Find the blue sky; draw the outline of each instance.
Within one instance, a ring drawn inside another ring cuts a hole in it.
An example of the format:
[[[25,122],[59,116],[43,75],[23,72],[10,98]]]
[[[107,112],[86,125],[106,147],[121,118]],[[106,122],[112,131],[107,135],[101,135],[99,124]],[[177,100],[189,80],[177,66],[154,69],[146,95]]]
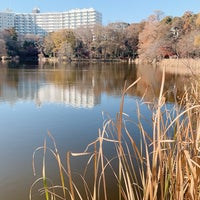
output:
[[[191,11],[195,13],[200,13],[200,0],[1,0],[0,7],[0,11],[4,11],[6,8],[10,8],[15,12],[22,13],[20,12],[29,13],[35,7],[39,7],[42,12],[56,12],[65,11],[76,8],[90,8],[92,7],[102,13],[103,17],[103,24],[105,25],[111,22],[116,22],[121,21],[130,23],[135,22],[139,22],[143,20],[148,18],[148,16],[152,14],[155,10],[159,10],[163,11],[165,15],[178,16],[182,16],[185,11]]]

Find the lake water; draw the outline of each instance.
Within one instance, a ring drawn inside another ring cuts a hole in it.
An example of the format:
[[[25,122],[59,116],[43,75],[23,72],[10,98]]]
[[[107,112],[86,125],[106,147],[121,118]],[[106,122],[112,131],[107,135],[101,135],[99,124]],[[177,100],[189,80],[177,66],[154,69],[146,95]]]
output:
[[[135,86],[130,89],[125,98],[124,112],[137,121],[137,104],[139,104],[141,112],[146,118],[151,117],[148,106],[142,103],[141,98],[146,102],[155,100],[159,93],[163,71],[158,68],[149,66],[138,66],[118,63],[96,64],[46,64],[41,66],[35,65],[27,65],[0,63],[0,161],[0,200],[24,200],[29,198],[29,192],[31,185],[37,178],[41,176],[42,166],[42,152],[36,155],[36,169],[37,173],[36,177],[33,176],[32,163],[32,156],[35,149],[43,145],[45,137],[47,141],[47,146],[53,147],[52,142],[47,133],[50,132],[54,137],[63,162],[66,165],[66,151],[78,152],[82,152],[88,144],[95,140],[98,136],[98,129],[101,129],[104,121],[109,116],[114,119],[119,111],[122,90],[127,80],[127,86],[134,82],[139,76],[141,79]],[[174,91],[179,96],[183,91],[182,83],[187,81],[189,77],[177,74],[166,73],[166,79],[165,90],[169,90],[166,96],[170,106],[173,104]],[[52,178],[58,176],[58,170],[55,170],[53,164],[48,164],[49,169],[47,170]],[[78,170],[81,164],[77,160],[73,165],[73,169]],[[36,190],[33,195],[33,199],[40,199],[39,195]],[[50,163],[52,157],[47,161]]]

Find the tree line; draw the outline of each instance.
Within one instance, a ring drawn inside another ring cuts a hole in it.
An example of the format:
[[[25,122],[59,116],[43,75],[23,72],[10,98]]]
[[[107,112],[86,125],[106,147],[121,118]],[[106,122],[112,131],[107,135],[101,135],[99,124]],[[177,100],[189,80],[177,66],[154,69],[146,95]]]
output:
[[[187,58],[200,58],[200,14],[195,14],[189,11],[185,12],[181,17],[164,16],[163,11],[155,11],[149,18],[138,23],[129,24],[125,23],[112,23],[105,26],[96,25],[93,29],[82,27],[72,30],[60,30],[49,33],[44,37],[40,37],[36,35],[18,35],[13,28],[0,31],[0,56],[9,56],[13,57],[18,56],[21,58],[34,57],[41,56],[48,57],[96,59],[116,59],[114,58],[126,59],[130,58],[132,59],[139,58],[144,61],[151,62],[155,60],[172,57]]]

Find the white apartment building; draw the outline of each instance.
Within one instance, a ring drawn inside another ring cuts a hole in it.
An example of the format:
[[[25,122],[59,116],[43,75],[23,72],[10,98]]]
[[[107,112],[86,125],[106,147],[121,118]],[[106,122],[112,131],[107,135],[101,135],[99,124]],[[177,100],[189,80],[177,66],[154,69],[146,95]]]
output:
[[[0,30],[3,29],[14,27],[14,20],[15,14],[13,13],[9,10],[8,10],[4,12],[0,12]]]
[[[50,32],[56,31],[62,29],[74,29],[78,27],[84,26],[85,27],[91,27],[91,28],[96,24],[102,24],[102,14],[94,9],[93,8],[85,9],[75,9],[68,11],[64,12],[44,13],[40,13],[40,9],[36,8],[31,12],[33,13],[23,13],[1,12],[0,15],[0,29],[14,27],[16,31],[20,34],[30,34],[45,35]],[[7,17],[4,17],[4,15],[7,16]],[[10,17],[9,19],[8,17],[9,15]]]

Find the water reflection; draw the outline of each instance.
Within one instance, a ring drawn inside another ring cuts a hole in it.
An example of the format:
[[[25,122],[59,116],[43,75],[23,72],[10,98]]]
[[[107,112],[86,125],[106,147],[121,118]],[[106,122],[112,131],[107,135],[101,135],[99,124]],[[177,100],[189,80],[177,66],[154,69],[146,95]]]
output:
[[[100,96],[102,92],[111,93],[116,95],[120,95],[124,80],[126,79],[130,82],[135,80],[136,68],[132,66],[127,69],[122,66],[110,66],[110,70],[107,65],[105,66],[99,65],[95,66],[87,65],[86,64],[81,66],[77,65],[64,65],[54,66],[48,65],[38,69],[13,68],[9,68],[1,66],[0,96],[0,100],[14,103],[20,100],[32,100],[38,105],[46,103],[60,103],[78,107],[91,108],[100,103]]]
[[[139,66],[122,64],[80,64],[44,65],[37,68],[34,66],[27,68],[23,68],[24,65],[18,66],[13,64],[11,69],[5,65],[1,64],[0,69],[1,69],[0,80],[0,101],[5,101],[12,104],[20,100],[24,101],[29,100],[33,101],[39,106],[45,103],[59,103],[69,105],[76,107],[91,108],[100,103],[101,99],[100,97],[102,93],[110,94],[120,96],[126,80],[128,86],[139,77],[142,79],[129,91],[128,95],[135,96],[144,97],[146,100],[151,101],[159,95],[162,76],[162,70],[159,68],[153,68],[150,66],[143,65]],[[166,73],[165,91],[167,91],[166,96],[167,100],[173,102],[175,99],[174,95],[176,92],[176,96],[182,96],[183,90],[182,83],[186,84],[189,81],[188,76]]]
[[[66,156],[66,151],[79,152],[83,151],[86,146],[97,138],[98,134],[98,129],[102,127],[103,120],[101,115],[103,110],[110,116],[114,118],[119,110],[122,90],[126,81],[127,86],[134,82],[137,78],[141,77],[141,80],[133,87],[129,91],[125,98],[124,112],[128,114],[137,123],[137,101],[142,98],[146,101],[153,101],[159,94],[162,76],[162,70],[159,68],[145,65],[139,66],[115,63],[93,64],[84,63],[80,64],[64,64],[58,65],[50,64],[46,64],[42,66],[0,63],[0,157],[2,161],[0,165],[0,199],[28,199],[28,194],[30,187],[34,180],[32,174],[31,162],[33,151],[42,144],[48,130],[53,134],[55,138],[63,159],[64,160]],[[190,81],[189,76],[181,76],[177,74],[166,73],[165,94],[167,100],[173,102],[176,96],[181,95],[184,91],[183,83],[186,84]],[[142,115],[151,120],[151,113],[143,103],[140,108]],[[54,177],[59,176],[49,162],[48,165],[49,174]],[[41,160],[40,157],[37,161],[39,172],[41,169]],[[134,131],[135,138],[139,143],[139,135]],[[72,168],[75,169],[80,166],[77,161]],[[39,196],[35,199],[40,200]],[[146,129],[152,129],[147,126]],[[148,133],[152,130],[147,130]]]

